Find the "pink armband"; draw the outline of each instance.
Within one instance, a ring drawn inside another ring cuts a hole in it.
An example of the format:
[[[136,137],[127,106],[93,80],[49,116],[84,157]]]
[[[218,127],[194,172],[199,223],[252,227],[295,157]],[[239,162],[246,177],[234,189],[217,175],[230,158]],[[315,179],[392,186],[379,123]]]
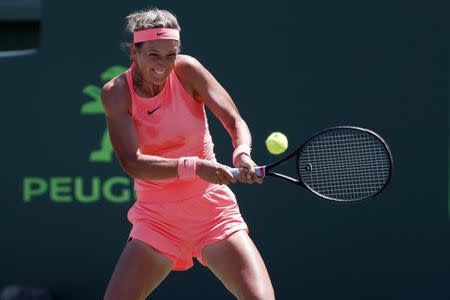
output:
[[[240,155],[245,154],[249,156],[250,156],[251,149],[248,145],[244,144],[242,144],[237,147],[236,148],[233,153],[233,164],[236,168],[237,164],[237,159],[238,159]]]
[[[180,157],[178,160],[178,177],[181,179],[192,179],[196,177],[196,166],[198,158],[199,157],[192,156],[194,157]]]

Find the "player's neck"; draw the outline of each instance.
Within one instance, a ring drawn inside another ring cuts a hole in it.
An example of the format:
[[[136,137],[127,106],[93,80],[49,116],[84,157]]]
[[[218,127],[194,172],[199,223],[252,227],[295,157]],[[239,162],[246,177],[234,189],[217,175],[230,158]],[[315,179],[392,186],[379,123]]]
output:
[[[139,72],[134,69],[132,70],[133,74],[133,84],[135,88],[139,93],[140,94],[145,97],[153,97],[159,94],[163,88],[165,86],[163,85],[159,85],[149,82],[145,81]]]

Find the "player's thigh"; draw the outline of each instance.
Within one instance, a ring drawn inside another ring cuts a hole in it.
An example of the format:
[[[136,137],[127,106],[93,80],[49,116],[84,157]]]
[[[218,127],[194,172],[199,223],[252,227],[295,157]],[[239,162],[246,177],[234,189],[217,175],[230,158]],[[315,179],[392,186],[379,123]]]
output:
[[[155,289],[170,272],[173,264],[170,260],[157,251],[140,240],[130,240],[124,249],[117,263],[104,296],[104,300],[124,299],[135,300],[142,300]]]
[[[202,255],[210,269],[235,296],[239,299],[265,299],[263,300],[275,299],[273,289],[266,267],[260,254],[256,247],[246,232],[242,230],[221,241],[205,246],[202,251]]]

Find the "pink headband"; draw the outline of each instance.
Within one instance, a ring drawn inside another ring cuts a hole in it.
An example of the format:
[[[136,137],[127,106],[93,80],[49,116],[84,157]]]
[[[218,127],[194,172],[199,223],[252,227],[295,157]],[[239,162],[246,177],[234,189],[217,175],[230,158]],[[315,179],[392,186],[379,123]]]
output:
[[[163,28],[150,28],[152,29],[148,29],[134,32],[134,43],[136,43],[153,40],[168,39],[176,40],[179,41],[180,37],[179,30],[175,29]]]

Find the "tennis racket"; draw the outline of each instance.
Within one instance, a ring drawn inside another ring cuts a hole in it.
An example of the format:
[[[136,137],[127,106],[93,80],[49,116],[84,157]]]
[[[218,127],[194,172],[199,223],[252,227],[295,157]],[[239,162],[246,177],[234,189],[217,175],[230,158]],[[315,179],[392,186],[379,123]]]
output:
[[[368,129],[350,126],[340,126],[325,129],[309,138],[305,143],[292,153],[278,161],[268,165],[255,167],[255,172],[258,177],[264,177],[269,176],[293,183],[325,199],[345,202],[356,201],[370,198],[380,193],[387,185],[392,175],[393,161],[391,152],[386,142],[376,133]],[[273,171],[275,168],[291,160],[296,163],[297,179]],[[239,171],[237,167],[230,170],[235,177]]]

